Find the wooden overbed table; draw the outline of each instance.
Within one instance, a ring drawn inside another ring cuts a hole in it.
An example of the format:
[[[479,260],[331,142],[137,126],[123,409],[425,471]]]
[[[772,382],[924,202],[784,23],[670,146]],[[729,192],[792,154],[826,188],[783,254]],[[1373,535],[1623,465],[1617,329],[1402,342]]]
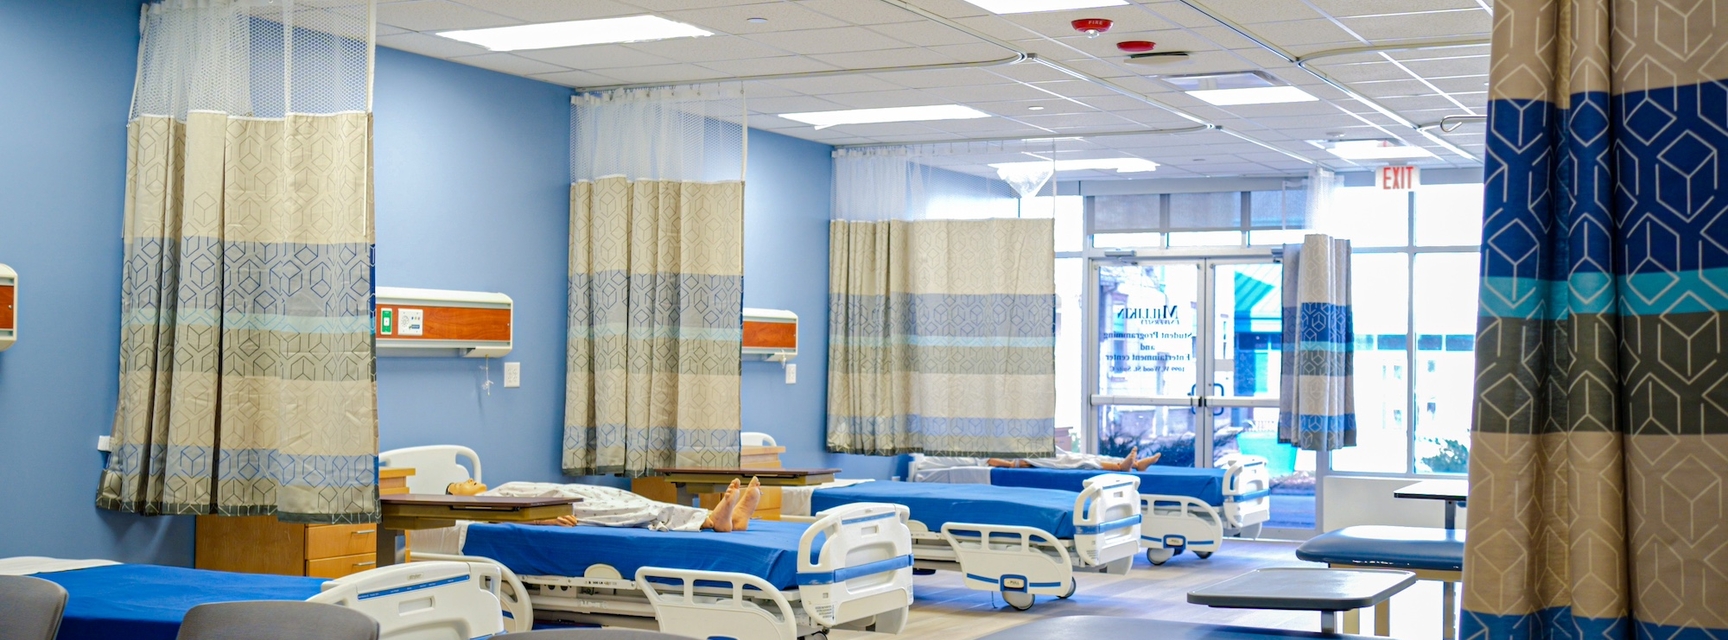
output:
[[[737,479],[747,482],[752,477],[758,478],[761,485],[773,487],[798,486],[811,486],[832,482],[839,468],[814,468],[804,469],[782,468],[696,468],[671,467],[654,469],[664,475],[664,480],[677,488],[678,504],[692,505],[699,493],[723,493],[732,480]]]
[[[402,531],[451,527],[459,520],[484,522],[525,522],[551,519],[571,514],[570,504],[581,502],[580,498],[550,497],[460,496],[429,494],[380,495],[382,520],[377,538],[377,566],[394,564],[396,557],[396,540]]]

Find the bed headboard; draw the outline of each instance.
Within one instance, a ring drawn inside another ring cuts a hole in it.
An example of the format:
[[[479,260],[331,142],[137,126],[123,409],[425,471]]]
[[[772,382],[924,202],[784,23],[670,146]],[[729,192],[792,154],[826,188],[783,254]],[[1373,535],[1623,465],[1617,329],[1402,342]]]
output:
[[[472,478],[483,483],[480,459],[476,452],[467,447],[456,445],[429,445],[390,450],[379,454],[379,468],[406,467],[415,469],[415,474],[406,478],[410,493],[444,494],[448,485]],[[467,458],[472,469],[472,473],[460,463],[460,458]]]

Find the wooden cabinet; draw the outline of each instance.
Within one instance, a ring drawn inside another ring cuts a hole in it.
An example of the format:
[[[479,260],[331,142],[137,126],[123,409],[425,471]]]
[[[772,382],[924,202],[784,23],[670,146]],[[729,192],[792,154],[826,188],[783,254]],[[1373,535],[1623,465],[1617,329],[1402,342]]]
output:
[[[373,568],[376,564],[375,552],[378,527],[374,524],[350,525],[311,525],[284,523],[271,516],[223,517],[219,516],[199,516],[196,523],[195,544],[195,564],[196,568],[240,572],[337,578]],[[414,473],[412,469],[380,469],[380,495],[407,494],[406,478]]]

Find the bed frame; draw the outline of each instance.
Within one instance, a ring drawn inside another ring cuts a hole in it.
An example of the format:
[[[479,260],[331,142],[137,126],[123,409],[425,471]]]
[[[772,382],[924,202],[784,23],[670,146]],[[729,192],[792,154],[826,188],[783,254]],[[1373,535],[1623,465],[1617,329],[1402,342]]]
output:
[[[1074,538],[1061,540],[1048,531],[1033,527],[947,522],[935,533],[920,521],[909,521],[915,569],[958,571],[970,589],[999,592],[1008,604],[1018,610],[1030,609],[1039,594],[1065,599],[1073,595],[1077,584],[1073,576],[1077,571],[1126,575],[1139,544],[1141,517],[1137,491],[1138,480],[1130,475],[1107,474],[1087,479],[1085,490],[1077,494],[1073,511]],[[811,520],[811,516],[783,516],[783,521]],[[814,516],[821,517],[845,507],[839,507]]]
[[[792,640],[814,636],[823,639],[830,628],[842,628],[897,633],[905,626],[912,597],[913,546],[905,506],[859,503],[815,519],[800,539],[798,554],[798,589],[783,591],[757,576],[739,573],[644,567],[628,578],[606,564],[590,565],[582,576],[519,576],[489,558],[415,551],[412,560],[456,560],[494,565],[502,575],[501,599],[512,620],[505,623],[512,631],[529,629],[534,619],[643,628],[699,638],[724,637],[741,639]],[[381,466],[416,466],[416,478],[430,488],[468,479],[468,470],[456,462],[458,457],[468,458],[477,471],[478,455],[463,446],[431,446],[381,453]],[[810,553],[818,534],[827,536],[814,562]]]
[[[1270,480],[1264,457],[1233,453],[1221,457],[1215,464],[1224,471],[1223,507],[1214,507],[1193,497],[1145,493],[1140,494],[1142,517],[1141,542],[1148,562],[1160,566],[1186,549],[1202,558],[1208,558],[1222,547],[1224,536],[1258,537],[1262,525],[1270,516]],[[989,467],[949,468],[948,481],[972,481],[988,483]],[[916,481],[924,470],[915,461],[907,475]]]

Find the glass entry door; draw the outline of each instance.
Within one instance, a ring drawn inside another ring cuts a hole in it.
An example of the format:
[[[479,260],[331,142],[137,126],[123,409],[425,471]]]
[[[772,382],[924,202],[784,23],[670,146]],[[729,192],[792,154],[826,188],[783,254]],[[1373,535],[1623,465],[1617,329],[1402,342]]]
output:
[[[1249,257],[1100,258],[1091,260],[1095,346],[1087,355],[1091,375],[1087,422],[1099,454],[1122,457],[1134,449],[1141,459],[1156,453],[1162,466],[1211,467],[1221,457],[1237,452],[1266,457],[1273,479],[1273,519],[1266,526],[1301,538],[1311,533],[1317,521],[1315,456],[1277,442],[1282,303],[1282,265],[1268,255]]]

